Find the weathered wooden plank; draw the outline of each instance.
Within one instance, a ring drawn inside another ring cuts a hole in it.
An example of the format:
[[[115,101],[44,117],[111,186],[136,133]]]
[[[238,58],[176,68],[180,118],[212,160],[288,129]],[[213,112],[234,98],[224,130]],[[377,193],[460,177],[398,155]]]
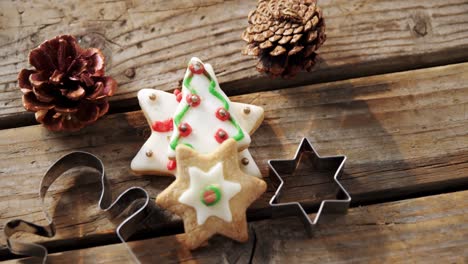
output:
[[[208,242],[207,246],[192,252],[181,245],[175,236],[168,236],[143,240],[133,241],[128,243],[129,247],[141,263],[243,263],[248,263],[253,252],[254,246],[254,236],[252,232],[247,243],[239,243],[220,236],[216,236]],[[104,246],[94,247],[82,250],[75,250],[51,254],[48,258],[48,263],[134,263],[133,259],[124,245],[119,243]],[[25,258],[1,262],[4,263],[23,263],[24,260],[27,263],[40,263],[40,260],[35,258]]]
[[[252,237],[248,244],[242,245],[220,237],[216,238],[208,247],[189,252],[180,247],[174,236],[162,237],[128,243],[143,263],[168,262],[225,263],[245,263],[253,253],[252,263],[465,263],[468,259],[468,191],[459,192],[349,209],[348,215],[337,217],[320,226],[313,238],[307,237],[301,222],[294,218],[287,218],[255,222],[250,224],[255,236],[255,243],[251,243]],[[77,263],[99,260],[100,263],[125,263],[129,260],[127,252],[123,245],[118,244],[52,254],[49,259],[54,263],[68,262]],[[13,260],[4,263],[16,263],[19,261]]]
[[[468,191],[460,192],[358,208],[353,208],[347,216],[339,217],[320,227],[314,238],[310,240],[301,229],[302,224],[298,221],[292,218],[273,221],[263,221],[254,225],[257,240],[254,254],[253,263],[402,263],[466,263],[468,257]]]
[[[246,0],[224,1],[220,0],[198,1],[81,1],[77,3],[71,0],[46,2],[37,0],[32,1],[0,1],[0,8],[0,118],[0,127],[12,127],[33,122],[33,116],[25,112],[21,105],[21,96],[15,81],[17,74],[21,68],[27,67],[27,52],[45,40],[59,34],[69,33],[80,36],[83,44],[102,48],[108,59],[108,73],[116,78],[120,85],[117,95],[113,98],[112,109],[127,106],[137,106],[135,96],[138,89],[147,88],[171,89],[177,86],[189,58],[195,55],[213,64],[224,89],[230,94],[239,94],[261,90],[267,90],[300,84],[322,82],[381,73],[466,61],[468,54],[468,3],[464,0],[428,1],[410,0],[381,1],[375,0],[320,0],[327,20],[328,41],[320,51],[323,61],[314,74],[304,74],[295,80],[287,81],[272,81],[258,74],[254,69],[255,61],[239,54],[244,44],[239,37],[245,25],[248,12],[255,7],[256,1]]]
[[[321,155],[346,154],[349,158],[345,167],[343,183],[351,193],[355,204],[360,204],[427,193],[466,188],[468,183],[468,64],[461,64],[329,83],[232,97],[233,101],[262,105],[265,109],[265,121],[253,137],[251,151],[265,176],[268,172],[267,159],[292,157],[298,144],[303,136],[309,137]],[[116,194],[125,188],[134,185],[144,187],[154,196],[171,183],[171,177],[133,176],[129,171],[130,161],[150,133],[141,111],[122,114],[110,115],[89,128],[73,133],[52,133],[39,126],[25,127],[0,131],[0,175],[2,179],[0,187],[0,215],[1,223],[17,217],[38,221],[43,218],[37,200],[37,187],[46,168],[60,156],[73,150],[84,150],[92,152],[102,158]],[[115,226],[95,207],[100,185],[93,179],[64,178],[55,185],[50,199],[51,213],[57,223],[58,233],[54,240],[70,240],[97,234],[109,234]],[[303,201],[312,208],[334,188],[326,181],[311,181],[291,178],[286,187],[292,189],[288,199]],[[268,193],[255,203],[249,214],[251,218],[268,217],[267,202],[274,188],[270,184]]]

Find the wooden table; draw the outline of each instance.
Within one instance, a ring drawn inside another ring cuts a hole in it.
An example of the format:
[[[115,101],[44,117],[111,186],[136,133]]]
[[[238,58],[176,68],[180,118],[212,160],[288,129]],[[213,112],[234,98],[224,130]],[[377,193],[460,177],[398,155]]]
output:
[[[224,262],[253,263],[397,263],[468,263],[468,0],[320,0],[327,22],[328,40],[320,50],[321,63],[312,74],[302,74],[293,80],[272,80],[255,72],[255,61],[239,54],[244,44],[240,38],[248,13],[256,4],[254,0],[156,1],[133,0],[111,1],[4,1],[0,2],[0,152],[0,230],[8,220],[19,218],[44,223],[37,194],[40,180],[47,167],[59,157],[73,150],[89,151],[103,158],[115,195],[132,185],[145,187],[153,197],[173,181],[171,177],[133,176],[129,170],[130,161],[148,136],[149,130],[137,103],[136,92],[142,88],[173,89],[178,85],[190,57],[197,56],[213,64],[222,87],[234,101],[259,105],[265,108],[265,121],[254,135],[251,150],[264,175],[268,176],[267,160],[273,158],[291,158],[302,137],[308,137],[322,155],[346,154],[348,158],[342,182],[354,198],[348,215],[321,226],[314,239],[307,238],[299,221],[294,218],[271,220],[267,202],[274,191],[273,185],[249,210],[251,240],[243,245],[218,236],[205,248],[190,252],[180,246],[173,237],[183,229],[178,220],[163,223],[129,244],[143,261],[217,263]],[[93,125],[76,133],[52,133],[35,123],[33,115],[23,109],[16,79],[19,70],[26,67],[28,51],[47,39],[65,32],[78,36],[82,44],[101,48],[109,60],[108,73],[119,82],[118,93],[112,98],[110,114]],[[94,179],[70,177],[55,184],[47,201],[59,231],[53,239],[46,239],[22,234],[19,238],[43,243],[51,251],[50,262],[80,262],[125,263],[130,260],[125,248],[119,244],[114,232],[115,226],[96,207],[100,186]],[[293,190],[299,200],[316,207],[320,199],[311,195],[323,192],[325,184],[298,183]],[[16,262],[15,257],[3,247],[0,251],[0,259]],[[1,231],[0,243],[5,246],[5,237]]]

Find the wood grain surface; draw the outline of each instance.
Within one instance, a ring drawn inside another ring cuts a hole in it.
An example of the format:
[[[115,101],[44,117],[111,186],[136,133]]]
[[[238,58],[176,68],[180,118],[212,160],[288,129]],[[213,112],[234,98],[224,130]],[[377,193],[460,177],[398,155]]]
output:
[[[239,263],[248,263],[252,256],[254,248],[254,234],[250,231],[250,239],[245,243],[239,243],[220,236],[215,236],[206,246],[195,251],[191,251],[184,247],[179,242],[175,236],[167,236],[143,240],[129,242],[128,246],[137,257],[140,263]],[[49,255],[47,263],[63,263],[67,262],[72,263],[134,263],[134,259],[123,244],[111,244],[111,245],[95,247],[89,249],[68,251]],[[19,259],[1,262],[3,263],[41,263],[40,259],[34,258]]]
[[[268,176],[267,159],[292,158],[301,137],[308,137],[321,155],[347,154],[348,158],[342,182],[351,194],[354,206],[359,205],[466,188],[468,183],[468,63],[307,86],[289,89],[256,93],[232,97],[233,101],[259,105],[265,108],[265,121],[253,136],[251,151],[264,175]],[[122,114],[110,115],[90,127],[74,133],[52,133],[40,126],[30,126],[0,131],[0,163],[2,182],[0,186],[0,217],[2,226],[8,220],[19,218],[40,222],[43,218],[37,198],[37,189],[42,175],[50,164],[63,155],[74,150],[90,151],[103,159],[112,187],[116,194],[133,185],[145,187],[153,197],[172,182],[172,177],[134,176],[129,171],[129,163],[150,133],[141,111]],[[96,207],[100,187],[96,177],[65,177],[52,186],[52,191],[47,200],[58,230],[55,238],[46,240],[21,234],[20,238],[46,242],[51,245],[67,243],[76,245],[112,234],[115,227]],[[315,181],[308,178],[289,182],[285,188],[290,190],[289,199],[302,201],[312,211],[320,200],[335,189],[328,181]],[[275,187],[269,184],[269,190],[249,211],[250,219],[261,219],[270,216],[267,202]],[[5,243],[3,232],[1,242]]]
[[[21,95],[16,82],[17,73],[23,68],[29,67],[27,60],[28,52],[45,40],[60,34],[72,34],[77,36],[83,45],[101,48],[107,57],[108,73],[118,80],[119,88],[111,106],[111,111],[121,111],[138,106],[135,97],[137,91],[142,88],[172,89],[177,86],[190,57],[197,56],[213,64],[223,88],[228,94],[239,94],[349,78],[466,61],[468,46],[468,3],[464,0],[396,0],[392,1],[370,0],[320,0],[327,22],[328,42],[320,49],[321,63],[314,73],[301,75],[298,79],[286,81],[278,80],[273,81],[257,73],[254,68],[255,60],[239,55],[244,44],[239,36],[247,24],[246,15],[255,7],[256,1],[248,0],[165,1],[161,0],[89,1],[32,1],[0,1],[0,127],[13,127],[35,123],[33,115],[24,111],[21,102]]]
[[[309,239],[301,229],[302,225],[300,221],[293,219],[285,219],[255,223],[256,246],[254,252],[253,263],[427,263],[466,263],[468,259],[468,228],[466,224],[468,220],[468,191],[381,204],[351,209],[347,216],[329,217],[329,222],[319,227],[313,239]]]
[[[349,209],[348,215],[328,216],[327,223],[320,225],[313,238],[307,237],[300,220],[293,218],[287,218],[250,223],[251,230],[250,239],[246,244],[240,244],[223,237],[217,237],[211,240],[208,247],[189,252],[180,245],[175,236],[169,236],[131,242],[127,243],[142,263],[225,263],[246,263],[251,259],[253,263],[461,263],[468,261],[468,225],[468,191],[452,193]],[[100,263],[128,263],[131,259],[123,244],[116,244],[86,249],[62,252],[50,255],[48,263],[86,263],[98,261]],[[31,259],[8,261],[4,263],[31,263]]]

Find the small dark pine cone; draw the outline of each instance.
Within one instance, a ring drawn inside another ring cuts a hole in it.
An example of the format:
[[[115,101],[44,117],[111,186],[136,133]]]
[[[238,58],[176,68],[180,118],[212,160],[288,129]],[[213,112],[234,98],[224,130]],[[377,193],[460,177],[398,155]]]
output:
[[[26,110],[35,112],[36,120],[52,131],[76,131],[94,122],[109,110],[108,97],[113,95],[117,85],[116,81],[110,77],[104,75],[104,57],[100,50],[95,48],[84,49],[79,46],[74,36],[62,35],[46,41],[29,53],[29,62],[35,69],[31,70],[22,69],[18,76],[19,85],[23,94],[23,104]]]
[[[268,74],[273,77],[293,78],[300,71],[311,71],[316,61],[316,50],[326,41],[325,25],[321,9],[316,4],[316,0],[259,0],[258,4],[256,9],[250,12],[248,19],[249,25],[242,35],[242,38],[248,43],[243,52],[244,55],[252,55],[258,57],[257,70]]]

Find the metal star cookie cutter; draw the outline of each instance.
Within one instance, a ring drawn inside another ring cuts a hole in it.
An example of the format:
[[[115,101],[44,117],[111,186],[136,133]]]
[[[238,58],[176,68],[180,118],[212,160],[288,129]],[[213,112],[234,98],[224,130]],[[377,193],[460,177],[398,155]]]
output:
[[[346,214],[352,198],[339,181],[346,160],[346,156],[333,156],[321,157],[314,148],[307,138],[303,138],[299,146],[293,159],[273,160],[268,161],[269,166],[275,177],[270,177],[274,183],[279,184],[277,189],[274,195],[269,202],[273,210],[272,214],[273,218],[291,216],[298,216],[303,222],[309,236],[312,236],[317,226],[321,221],[322,215],[329,214]],[[323,200],[314,218],[309,217],[301,202],[290,202],[280,203],[281,190],[284,184],[281,174],[285,173],[292,174],[297,168],[302,154],[307,152],[312,154],[311,162],[315,168],[327,171],[334,176],[333,178],[338,187],[338,191],[336,192],[335,199]]]
[[[38,257],[42,259],[42,263],[46,262],[48,253],[47,248],[39,244],[22,242],[11,239],[11,236],[18,232],[24,232],[34,234],[45,237],[53,237],[56,232],[55,224],[50,216],[44,203],[44,199],[49,188],[56,179],[66,172],[73,168],[80,167],[87,167],[95,169],[99,172],[101,181],[102,188],[100,198],[98,204],[100,209],[108,213],[110,217],[118,216],[128,208],[132,210],[129,216],[125,220],[120,223],[116,229],[117,236],[126,247],[132,258],[138,263],[140,262],[125,241],[137,231],[142,222],[152,214],[155,210],[159,210],[154,203],[150,203],[150,197],[146,191],[139,187],[132,187],[126,190],[122,193],[112,203],[112,196],[109,183],[106,177],[103,164],[101,160],[92,154],[85,152],[78,151],[67,154],[56,161],[47,171],[44,175],[40,185],[39,196],[41,200],[42,211],[48,224],[43,226],[19,219],[9,221],[5,226],[4,230],[7,240],[7,247],[12,253],[20,255]],[[134,202],[143,200],[142,204],[138,203],[135,207]]]

